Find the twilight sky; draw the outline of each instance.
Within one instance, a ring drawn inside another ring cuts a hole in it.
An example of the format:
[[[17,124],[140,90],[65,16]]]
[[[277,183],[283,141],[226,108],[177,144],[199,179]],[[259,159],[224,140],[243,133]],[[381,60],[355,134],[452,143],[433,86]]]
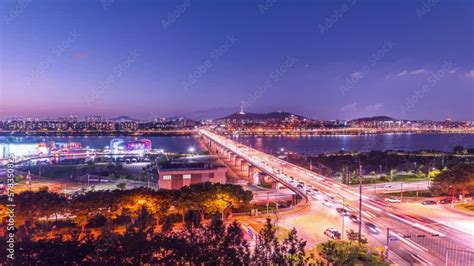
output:
[[[445,119],[474,120],[474,5],[472,1],[447,0],[433,1],[373,1],[350,0],[343,1],[249,0],[210,1],[202,0],[169,1],[93,0],[89,1],[23,0],[4,0],[0,4],[0,118],[16,115],[50,117],[98,114],[108,117],[124,115],[145,119],[161,116],[185,115],[195,118],[220,116],[236,111],[242,101],[248,111],[255,112],[283,110],[321,119],[348,119],[362,116],[383,115],[409,119]]]

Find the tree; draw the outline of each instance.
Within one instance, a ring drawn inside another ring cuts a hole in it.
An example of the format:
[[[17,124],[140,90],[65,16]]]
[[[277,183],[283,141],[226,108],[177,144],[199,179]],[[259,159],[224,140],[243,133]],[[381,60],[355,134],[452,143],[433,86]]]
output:
[[[327,265],[329,265],[337,260],[338,254],[336,244],[336,242],[331,240],[330,241],[324,242],[318,245],[319,253],[327,262]]]
[[[359,240],[358,239],[358,232],[355,232],[355,231],[351,229],[351,230],[346,231],[346,233],[347,237],[350,242],[355,241]]]
[[[125,182],[121,182],[117,184],[116,187],[121,190],[125,190],[126,186],[126,183]]]
[[[220,213],[216,213],[211,217],[211,222],[205,230],[205,237],[206,245],[208,250],[207,255],[208,253],[206,264],[217,265],[223,264],[221,251],[222,251],[223,242],[225,235],[225,227],[219,214]]]
[[[454,196],[459,193],[464,197],[466,193],[474,193],[474,165],[470,164],[459,164],[454,166],[450,169],[444,171],[435,177],[430,188],[434,194],[446,194]]]
[[[326,242],[320,243],[317,248],[321,257],[325,260],[327,265],[389,265],[382,261],[382,258],[374,252],[369,252],[369,249],[365,245],[361,245],[346,241],[333,241],[331,240]]]
[[[235,221],[227,227],[226,234],[223,240],[222,247],[222,260],[223,264],[234,265],[250,265],[250,252],[248,247],[248,243],[244,239],[242,231],[239,224]]]
[[[453,153],[458,154],[467,154],[467,149],[462,146],[457,145],[459,146],[454,146],[453,149]]]
[[[118,265],[122,260],[121,254],[123,254],[123,248],[120,241],[119,236],[106,228],[102,231],[100,235],[97,239],[95,245],[95,251],[92,257],[92,262],[97,264],[108,265]]]
[[[272,224],[270,218],[267,218],[264,227],[260,231],[258,236],[253,258],[253,262],[257,264],[269,265],[274,264],[284,264],[284,257],[282,252],[282,248],[276,236],[276,229]]]
[[[359,233],[351,229],[352,230],[347,230],[346,233],[348,240],[352,243],[354,241],[358,241],[359,237]],[[364,244],[368,243],[367,242],[367,239],[362,235],[361,239],[361,243]]]
[[[433,179],[441,173],[441,171],[437,169],[433,169],[429,171],[427,176],[429,179]]]
[[[305,251],[306,241],[304,241],[297,236],[297,232],[294,227],[289,233],[287,237],[283,242],[283,247],[282,249],[284,253],[285,261],[287,265],[305,265]]]

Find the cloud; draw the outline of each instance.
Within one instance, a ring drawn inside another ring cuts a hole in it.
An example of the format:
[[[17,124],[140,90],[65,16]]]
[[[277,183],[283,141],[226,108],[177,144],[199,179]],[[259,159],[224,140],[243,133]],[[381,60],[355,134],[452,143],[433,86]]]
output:
[[[420,69],[416,70],[409,72],[410,75],[415,75],[422,74],[426,72],[425,69]]]
[[[366,112],[376,112],[380,111],[383,107],[384,105],[381,103],[377,103],[375,104],[366,106],[364,109]]]
[[[474,79],[474,70],[473,70],[469,71],[469,72],[465,74],[465,77],[469,78]]]
[[[397,75],[399,76],[403,76],[408,74],[408,71],[405,70],[401,72]]]
[[[356,112],[357,110],[357,103],[352,103],[350,104],[345,105],[339,110],[342,112]]]
[[[418,70],[407,71],[409,70],[404,70],[396,75],[400,76],[413,75],[417,75],[425,73],[427,71],[424,69],[416,69]]]

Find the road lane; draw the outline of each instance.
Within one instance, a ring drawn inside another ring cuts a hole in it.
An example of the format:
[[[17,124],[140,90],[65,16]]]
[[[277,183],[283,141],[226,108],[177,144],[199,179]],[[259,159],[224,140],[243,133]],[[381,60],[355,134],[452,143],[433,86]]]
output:
[[[457,247],[468,250],[469,245],[458,240],[455,232],[445,228],[442,232],[432,225],[405,215],[403,212],[393,209],[386,203],[370,196],[363,196],[363,220],[379,224],[382,236],[388,227],[401,239],[390,245],[392,251],[410,263],[418,263],[422,261],[428,261],[436,265],[444,263],[443,259],[445,255],[441,252],[447,243],[453,244]],[[286,162],[277,158],[228,139],[206,130],[200,129],[200,133],[241,157],[264,172],[279,180],[293,180],[304,183],[304,187],[310,185],[330,197],[331,201],[338,197],[344,198],[346,206],[358,211],[358,204],[359,192],[353,188],[298,166]],[[308,208],[303,212],[298,212],[292,219],[297,226],[297,220],[315,214],[306,214],[314,209]],[[312,232],[312,230],[298,224],[297,229]],[[429,234],[430,243],[425,242],[426,238],[420,239]],[[384,243],[383,237],[379,236],[377,242]]]

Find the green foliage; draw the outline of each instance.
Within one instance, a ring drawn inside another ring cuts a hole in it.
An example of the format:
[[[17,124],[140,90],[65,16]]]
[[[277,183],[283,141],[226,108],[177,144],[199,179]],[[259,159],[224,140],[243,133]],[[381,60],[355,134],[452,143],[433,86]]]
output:
[[[105,264],[112,265],[132,264],[136,265],[145,263],[166,264],[249,265],[251,255],[239,225],[235,222],[226,227],[221,219],[234,207],[238,208],[248,204],[252,198],[251,192],[245,191],[239,186],[205,183],[185,187],[180,190],[155,190],[142,188],[126,190],[100,191],[91,191],[68,200],[61,195],[44,190],[35,192],[27,191],[17,195],[18,201],[15,211],[16,224],[19,229],[16,235],[18,242],[20,260],[18,265],[41,264],[54,265],[54,261],[70,265],[85,264]],[[301,258],[296,231],[288,242],[289,249],[295,261]],[[49,219],[61,216],[64,224],[61,228],[52,225]],[[200,221],[212,213],[212,219],[208,226],[203,226]],[[185,221],[185,226],[180,230],[173,230],[173,223]],[[1,198],[0,205],[6,205],[6,198]],[[161,221],[163,228],[159,231],[157,221]],[[89,231],[95,231],[93,238],[89,237]],[[184,219],[176,211],[183,211]],[[35,239],[32,243],[31,234],[35,234]],[[61,237],[68,234],[67,240]],[[51,255],[50,251],[58,253]],[[101,236],[95,235],[99,231]]]
[[[276,229],[273,225],[270,218],[267,218],[266,223],[259,233],[259,236],[252,261],[257,265],[304,265],[307,261],[305,251],[306,241],[304,241],[298,237],[296,229],[292,229],[281,244],[276,235]]]
[[[121,182],[116,185],[118,189],[123,190],[125,190],[126,186],[126,183],[125,182]]]
[[[335,265],[356,265],[360,264],[367,265],[389,265],[382,261],[381,257],[376,254],[372,252],[368,252],[368,248],[364,245],[353,244],[352,242],[346,241],[333,241],[331,240],[326,242],[320,243],[317,247],[318,252],[321,257],[328,263]]]
[[[470,164],[458,164],[447,170],[442,172],[435,177],[430,188],[434,195],[447,195],[466,194],[470,194],[474,193],[474,165]]]
[[[351,229],[351,230],[346,231],[346,235],[348,239],[351,243],[354,241],[358,241],[359,237],[359,233]],[[367,239],[362,235],[361,239],[361,243],[364,244],[368,243]]]
[[[22,175],[17,175],[16,174],[15,179],[16,182],[20,182],[26,179],[25,178],[23,175]]]

